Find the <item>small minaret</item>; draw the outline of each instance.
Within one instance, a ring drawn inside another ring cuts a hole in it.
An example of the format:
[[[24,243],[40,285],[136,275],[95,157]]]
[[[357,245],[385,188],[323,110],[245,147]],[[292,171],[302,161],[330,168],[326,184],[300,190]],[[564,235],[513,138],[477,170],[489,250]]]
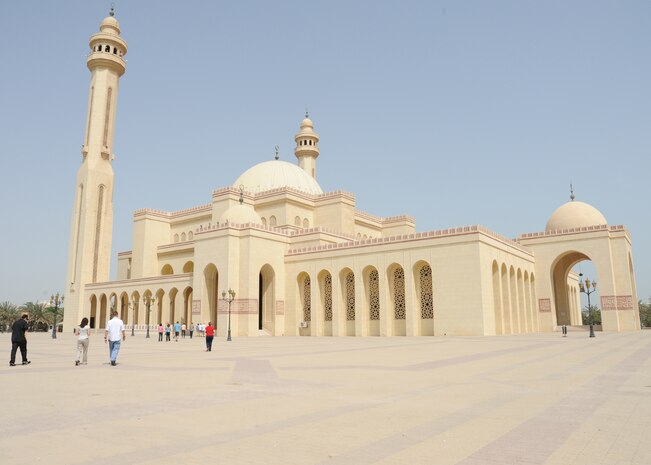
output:
[[[82,316],[89,316],[89,305],[84,299],[84,286],[89,283],[102,282],[109,280],[109,271],[112,233],[114,172],[112,168],[114,131],[119,78],[124,74],[126,66],[124,56],[127,52],[127,44],[120,36],[120,29],[112,7],[110,15],[101,22],[100,32],[90,36],[90,53],[87,58],[87,66],[91,73],[90,90],[81,163],[76,180],[76,189],[71,223],[66,288],[66,325],[71,328]],[[95,322],[96,327],[103,327],[103,322]]]
[[[300,131],[295,137],[296,144],[295,153],[299,163],[299,166],[311,176],[316,179],[316,160],[319,155],[319,150],[318,145],[319,139],[319,135],[315,133],[312,121],[309,118],[307,111],[306,110],[305,119],[301,122]]]

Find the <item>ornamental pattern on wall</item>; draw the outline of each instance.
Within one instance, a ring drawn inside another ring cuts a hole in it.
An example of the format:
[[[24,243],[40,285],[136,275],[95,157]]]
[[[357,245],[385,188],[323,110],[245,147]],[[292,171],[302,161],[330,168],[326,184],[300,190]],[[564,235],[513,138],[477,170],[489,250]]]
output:
[[[355,321],[355,293],[354,272],[349,272],[346,276],[345,280],[346,284],[346,297],[347,319],[349,321]]]
[[[311,282],[309,276],[304,279],[303,285],[303,307],[304,321],[311,321]]]
[[[432,271],[429,265],[424,265],[420,271],[420,289],[421,311],[421,319],[433,319],[433,300],[432,277]]]
[[[401,267],[394,270],[394,311],[396,320],[403,320],[406,318],[405,305],[405,291],[404,272]]]
[[[332,278],[330,274],[325,277],[324,281],[325,303],[325,307],[324,311],[325,315],[325,321],[332,321]]]
[[[369,306],[370,320],[379,320],[380,318],[379,288],[379,275],[377,270],[373,270],[369,275]]]

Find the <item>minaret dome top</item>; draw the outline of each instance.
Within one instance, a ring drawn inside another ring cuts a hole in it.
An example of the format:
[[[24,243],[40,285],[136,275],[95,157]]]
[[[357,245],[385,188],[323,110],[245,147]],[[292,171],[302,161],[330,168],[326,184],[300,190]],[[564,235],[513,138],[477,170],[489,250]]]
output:
[[[118,21],[116,20],[114,16],[107,16],[102,22],[100,26],[100,31],[107,34],[113,34],[119,36],[121,31],[119,25]]]

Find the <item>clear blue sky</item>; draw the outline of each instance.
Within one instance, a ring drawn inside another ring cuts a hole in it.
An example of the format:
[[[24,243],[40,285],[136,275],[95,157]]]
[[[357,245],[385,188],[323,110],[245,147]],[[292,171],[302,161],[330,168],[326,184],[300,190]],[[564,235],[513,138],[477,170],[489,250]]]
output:
[[[611,224],[627,224],[633,239],[639,298],[651,297],[651,228],[649,183],[651,143],[651,1],[594,1],[258,1],[212,2],[192,0],[181,2],[153,1],[116,1],[116,15],[129,46],[127,71],[121,80],[117,114],[112,277],[117,252],[131,249],[132,212],[141,207],[176,210],[210,202],[212,190],[230,184],[250,165],[273,158],[275,144],[280,146],[282,159],[293,161],[293,138],[307,106],[321,139],[317,178],[324,190],[344,189],[355,193],[359,209],[382,216],[409,214],[416,218],[418,231],[481,224],[509,237],[542,229],[553,211],[569,199],[569,181],[574,183],[577,199],[596,206]],[[45,298],[64,286],[75,176],[80,163],[90,76],[85,64],[89,39],[107,14],[110,2],[82,0],[26,1],[4,2],[0,13],[0,172],[1,252],[0,299],[18,303]]]

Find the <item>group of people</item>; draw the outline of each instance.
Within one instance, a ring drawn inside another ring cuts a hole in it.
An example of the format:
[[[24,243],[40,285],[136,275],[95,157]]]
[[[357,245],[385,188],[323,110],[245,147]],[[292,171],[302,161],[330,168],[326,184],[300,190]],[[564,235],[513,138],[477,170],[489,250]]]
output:
[[[126,336],[124,323],[119,317],[117,311],[113,310],[105,331],[104,340],[108,345],[110,362],[110,366],[116,366],[118,354],[121,346],[121,342],[126,340]],[[27,357],[27,342],[26,333],[29,326],[28,322],[29,318],[28,314],[23,314],[12,326],[12,347],[10,359],[10,366],[15,366],[17,350],[20,350],[23,366],[32,363]],[[77,338],[77,352],[75,365],[86,364],[91,330],[88,318],[84,317],[74,331]],[[206,339],[206,351],[211,351],[215,332],[214,327],[210,321],[207,325],[199,323],[196,327],[197,332]],[[159,341],[163,341],[162,336],[166,334],[166,340],[170,342],[172,328],[169,323],[164,328],[161,322],[158,327]],[[179,333],[184,339],[188,329],[185,324],[181,324],[177,321],[174,325],[175,340],[178,342]],[[188,335],[192,338],[196,326],[191,322]]]
[[[171,341],[172,333],[174,334],[174,340],[178,343],[179,336],[184,339],[188,333],[191,340],[195,332],[201,337],[206,337],[206,329],[211,323],[207,325],[200,323],[195,326],[193,322],[187,327],[185,323],[180,323],[177,321],[173,326],[167,323],[164,327],[162,323],[159,323],[157,328],[158,334],[158,341],[162,342],[164,336],[166,341]]]

